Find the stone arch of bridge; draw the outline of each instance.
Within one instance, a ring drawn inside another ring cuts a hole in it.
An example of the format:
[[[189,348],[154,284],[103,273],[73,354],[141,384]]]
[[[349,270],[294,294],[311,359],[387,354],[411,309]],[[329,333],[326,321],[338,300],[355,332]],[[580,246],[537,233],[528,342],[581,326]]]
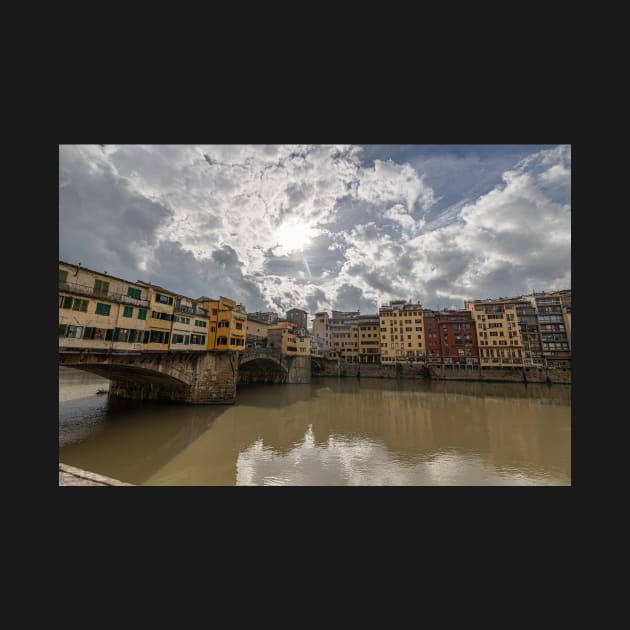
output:
[[[141,366],[110,363],[91,363],[87,362],[75,363],[64,362],[63,364],[67,367],[89,372],[110,380],[133,382],[141,384],[150,384],[174,387],[189,386],[190,382],[176,377],[168,373]]]

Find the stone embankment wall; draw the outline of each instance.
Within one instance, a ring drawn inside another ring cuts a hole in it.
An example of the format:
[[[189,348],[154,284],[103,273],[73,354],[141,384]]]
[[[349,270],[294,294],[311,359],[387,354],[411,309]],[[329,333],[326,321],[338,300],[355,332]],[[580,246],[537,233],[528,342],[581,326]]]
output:
[[[426,378],[427,372],[424,367],[404,365],[397,366],[393,365],[346,363],[332,359],[317,359],[316,366],[322,368],[313,372],[314,375],[329,376],[337,376],[375,378]]]
[[[403,378],[420,379],[427,378],[435,380],[457,380],[499,382],[556,383],[565,384],[571,383],[571,370],[532,368],[517,369],[485,368],[466,368],[432,367],[428,368],[408,365],[392,366],[387,365],[347,363],[333,359],[324,359],[318,358],[316,361],[314,375],[331,376],[374,378]]]
[[[479,368],[467,369],[442,367],[429,367],[430,378],[437,380],[457,380],[503,382],[548,383],[571,384],[571,370],[535,368],[512,369],[490,368],[483,369]]]
[[[59,464],[59,486],[130,486],[134,484],[127,483],[95,473],[60,463]]]

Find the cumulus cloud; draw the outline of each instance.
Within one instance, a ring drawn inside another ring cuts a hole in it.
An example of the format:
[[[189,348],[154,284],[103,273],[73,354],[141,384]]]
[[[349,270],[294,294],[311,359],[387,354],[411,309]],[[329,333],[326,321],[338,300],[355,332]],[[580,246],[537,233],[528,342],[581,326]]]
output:
[[[282,311],[297,305],[313,313],[324,308],[375,310],[380,302],[399,297],[417,299],[429,307],[449,306],[467,298],[509,294],[570,284],[570,147],[562,146],[534,152],[500,172],[503,177],[482,194],[459,198],[443,209],[438,202],[449,195],[453,172],[434,160],[426,173],[418,160],[362,159],[362,148],[348,145],[60,146],[59,196],[60,210],[60,258],[124,277],[148,279],[190,296],[226,294],[253,310],[272,308]],[[480,178],[489,181],[479,157],[467,164],[479,168]]]

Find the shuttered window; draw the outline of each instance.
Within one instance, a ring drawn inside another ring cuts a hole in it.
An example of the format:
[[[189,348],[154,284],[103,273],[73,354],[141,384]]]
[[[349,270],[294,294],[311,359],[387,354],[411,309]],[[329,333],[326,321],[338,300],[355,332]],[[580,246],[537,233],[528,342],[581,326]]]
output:
[[[97,303],[96,308],[96,314],[108,316],[110,313],[111,305],[101,303]]]
[[[110,284],[109,282],[103,281],[95,278],[94,291],[95,295],[106,296],[108,292]]]

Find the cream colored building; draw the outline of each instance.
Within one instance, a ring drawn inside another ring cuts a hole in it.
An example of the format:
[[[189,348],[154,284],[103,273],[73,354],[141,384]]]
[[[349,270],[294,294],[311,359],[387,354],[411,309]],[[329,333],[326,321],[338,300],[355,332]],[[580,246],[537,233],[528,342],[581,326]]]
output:
[[[196,300],[183,296],[177,296],[175,302],[171,335],[170,348],[171,350],[205,351],[207,347],[208,332],[210,319],[209,312],[198,304]]]
[[[59,348],[63,350],[81,349],[87,347],[97,349],[123,351],[139,351],[144,348],[143,344],[150,305],[148,288],[139,283],[135,283],[77,265],[59,261]]]
[[[249,344],[257,344],[266,343],[270,324],[264,321],[255,319],[248,315],[246,325],[246,342]]]
[[[381,363],[386,364],[392,364],[406,362],[422,365],[426,362],[426,347],[422,304],[409,303],[404,300],[396,300],[380,307],[379,312],[381,352]]]
[[[523,301],[517,298],[501,298],[485,300],[465,301],[465,309],[471,311],[476,328],[479,347],[481,367],[520,367],[524,365],[524,351],[519,322],[517,307]]]

